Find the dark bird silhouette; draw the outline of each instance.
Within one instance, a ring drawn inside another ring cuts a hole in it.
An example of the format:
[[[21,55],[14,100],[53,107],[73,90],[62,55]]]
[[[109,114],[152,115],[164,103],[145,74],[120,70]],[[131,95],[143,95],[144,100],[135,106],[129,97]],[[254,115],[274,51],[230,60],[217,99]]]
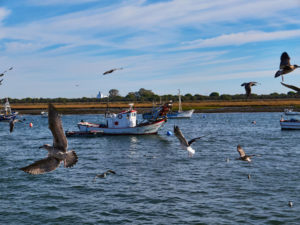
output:
[[[249,98],[251,94],[251,88],[252,86],[256,86],[257,82],[247,82],[249,83],[244,83],[240,85],[245,87],[245,89],[247,98]]]
[[[0,80],[0,85],[2,85],[2,83],[3,79]]]
[[[61,119],[57,112],[55,108],[52,104],[49,104],[48,109],[48,119],[49,129],[51,130],[53,137],[53,146],[46,144],[40,147],[46,149],[48,152],[48,156],[45,158],[35,162],[28,166],[21,168],[20,169],[27,173],[34,174],[41,174],[52,171],[59,167],[60,163],[63,161],[65,167],[69,168],[76,164],[78,160],[78,158],[74,150],[67,151],[68,145],[67,139],[64,132]]]
[[[6,69],[4,72],[0,73],[0,77],[4,76],[7,71]],[[11,67],[7,70],[12,70],[14,68],[12,67]]]
[[[237,145],[237,151],[239,152],[240,156],[240,157],[236,159],[239,160],[248,161],[249,163],[251,162],[251,158],[254,156],[257,156],[255,155],[246,155],[243,149],[240,145]]]
[[[18,119],[11,119],[9,123],[10,128],[10,132],[13,132],[15,123],[18,122],[24,122]]]
[[[183,135],[179,127],[178,126],[174,126],[174,132],[175,136],[179,139],[180,142],[182,147],[186,150],[188,151],[189,155],[189,156],[193,156],[195,152],[195,151],[191,146],[192,143],[196,141],[196,140],[201,138],[205,136],[202,136],[191,139],[190,141],[187,141],[185,137]]]
[[[104,72],[103,75],[106,75],[111,73],[117,70],[121,70],[124,68],[115,68]]]
[[[296,92],[300,93],[300,88],[297,87],[292,85],[284,84],[286,83],[281,82],[282,85],[293,90],[298,91]]]
[[[290,63],[290,59],[289,55],[285,52],[283,52],[281,56],[280,69],[276,72],[275,77],[276,78],[280,76],[282,76],[282,81],[284,81],[284,79],[283,75],[289,73],[293,71],[297,68],[299,67],[299,66],[295,64],[296,65],[291,65]]]
[[[106,172],[99,174],[96,175],[94,179],[95,182],[96,178],[106,178],[107,175],[111,173],[112,174],[116,174],[116,172],[112,170],[108,169],[110,170],[107,170]]]

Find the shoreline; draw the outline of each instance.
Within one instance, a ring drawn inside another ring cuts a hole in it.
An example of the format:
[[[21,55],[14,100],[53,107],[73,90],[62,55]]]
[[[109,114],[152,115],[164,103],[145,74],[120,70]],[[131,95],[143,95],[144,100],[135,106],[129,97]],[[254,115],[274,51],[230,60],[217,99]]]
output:
[[[300,112],[300,100],[295,99],[289,100],[259,100],[237,101],[211,101],[189,102],[182,103],[183,111],[193,109],[195,113],[222,113],[245,112],[283,112],[285,108],[293,107],[297,110],[298,107]],[[94,102],[92,103],[53,103],[59,112],[63,114],[104,114],[106,110],[107,104],[105,103]],[[48,104],[45,103],[25,104],[16,103],[11,105],[12,110],[20,113],[18,114],[25,114],[38,115],[43,111],[47,111]],[[120,102],[117,103],[113,102],[109,104],[109,112],[117,113],[128,108],[128,103]],[[151,111],[152,107],[152,103],[147,102],[145,103],[134,103],[134,109],[138,111],[139,114]],[[173,103],[173,109],[175,112],[178,108],[178,103]]]

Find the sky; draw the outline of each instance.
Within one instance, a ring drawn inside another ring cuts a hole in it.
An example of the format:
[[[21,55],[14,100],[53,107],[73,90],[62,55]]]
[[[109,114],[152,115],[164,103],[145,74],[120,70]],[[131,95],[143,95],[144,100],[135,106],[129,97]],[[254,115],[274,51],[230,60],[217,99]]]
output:
[[[68,98],[95,97],[99,91],[107,94],[110,89],[117,89],[123,97],[129,92],[137,91],[141,88],[148,89],[159,95],[177,94],[179,88],[182,94],[195,94],[208,95],[212,92],[223,94],[244,94],[242,83],[252,81],[260,82],[252,90],[255,94],[286,93],[290,90],[280,84],[281,78],[273,78],[279,67],[281,53],[285,51],[290,55],[292,64],[300,64],[300,0],[184,0],[0,0],[0,73],[12,66],[13,70],[7,72],[0,88],[0,98],[8,97],[15,98],[50,98],[63,97]],[[285,76],[285,83],[300,86],[300,68]],[[124,68],[105,76],[101,74],[107,70],[120,67]]]

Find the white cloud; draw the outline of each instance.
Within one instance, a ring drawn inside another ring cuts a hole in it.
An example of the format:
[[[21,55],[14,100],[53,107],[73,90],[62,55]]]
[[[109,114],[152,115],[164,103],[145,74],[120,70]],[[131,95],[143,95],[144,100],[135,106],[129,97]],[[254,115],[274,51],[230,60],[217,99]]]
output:
[[[231,45],[240,45],[249,43],[258,42],[289,39],[291,38],[300,37],[300,29],[298,30],[276,31],[272,32],[254,31],[242,32],[238,33],[226,34],[222,35],[212,38],[205,39],[201,39],[183,43],[185,46],[178,48],[182,50],[208,47],[230,46]]]
[[[2,20],[10,14],[10,11],[4,8],[1,8],[0,6],[0,24]]]
[[[49,5],[60,5],[64,4],[68,5],[77,4],[82,4],[91,2],[95,2],[99,0],[29,0],[28,3],[34,5],[46,6]]]

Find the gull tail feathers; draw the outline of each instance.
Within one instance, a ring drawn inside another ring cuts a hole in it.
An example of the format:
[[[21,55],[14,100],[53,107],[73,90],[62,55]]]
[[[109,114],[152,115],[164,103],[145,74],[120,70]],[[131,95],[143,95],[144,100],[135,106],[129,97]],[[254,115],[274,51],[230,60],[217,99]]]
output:
[[[68,167],[67,168],[74,166],[77,163],[78,159],[78,157],[75,151],[73,149],[72,151],[68,151],[66,154],[66,159],[64,161],[64,167]]]

